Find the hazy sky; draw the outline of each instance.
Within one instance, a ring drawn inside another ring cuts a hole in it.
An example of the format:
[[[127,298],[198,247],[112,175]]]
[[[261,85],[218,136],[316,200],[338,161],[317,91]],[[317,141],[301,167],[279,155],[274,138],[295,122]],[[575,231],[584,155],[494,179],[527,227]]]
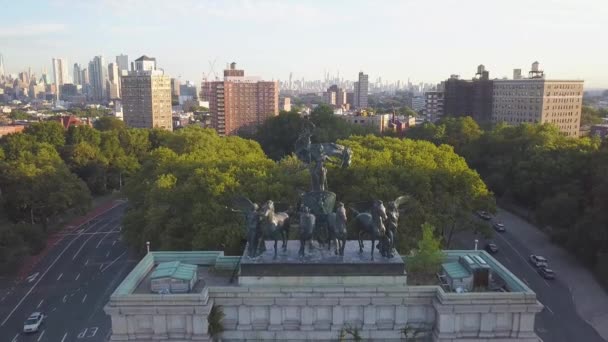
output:
[[[608,0],[435,0],[399,1],[385,0],[367,1],[345,0],[294,1],[282,0],[226,0],[220,1],[186,0],[0,0],[0,49],[8,71],[15,73],[30,66],[38,73],[45,67],[51,71],[51,57],[65,57],[71,66],[75,62],[85,64],[95,55],[104,55],[108,64],[117,54],[126,53],[132,59],[144,54],[156,57],[160,66],[173,77],[200,82],[203,72],[209,72],[209,61],[216,61],[215,72],[221,72],[227,62],[236,61],[248,75],[259,75],[266,79],[286,79],[291,71],[295,78],[321,79],[325,70],[335,75],[337,71],[347,79],[355,79],[360,69],[369,74],[371,80],[381,77],[385,80],[404,80],[438,82],[455,73],[467,78],[472,77],[478,64],[484,64],[492,77],[511,76],[513,68],[521,68],[526,72],[533,61],[538,60],[549,78],[577,78],[586,80],[586,87],[608,87]]]

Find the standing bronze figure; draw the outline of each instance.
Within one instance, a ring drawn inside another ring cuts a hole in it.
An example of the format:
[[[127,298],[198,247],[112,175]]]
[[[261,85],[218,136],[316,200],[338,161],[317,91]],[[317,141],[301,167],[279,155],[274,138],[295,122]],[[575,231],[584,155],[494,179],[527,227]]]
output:
[[[387,207],[387,220],[386,224],[387,232],[390,242],[390,254],[396,251],[395,244],[396,246],[397,233],[399,216],[400,216],[399,206],[406,202],[409,198],[409,196],[401,196],[393,201],[388,202]]]
[[[348,148],[338,144],[332,143],[311,143],[311,138],[315,127],[312,122],[308,122],[308,124],[299,136],[295,144],[295,153],[299,160],[303,162],[309,170],[311,179],[311,191],[304,193],[301,197],[301,203],[309,208],[311,212],[316,218],[314,231],[313,235],[320,244],[326,243],[330,244],[330,220],[329,216],[333,211],[336,199],[336,194],[328,190],[327,172],[326,163],[333,163],[345,168],[350,165],[352,158],[352,151]]]

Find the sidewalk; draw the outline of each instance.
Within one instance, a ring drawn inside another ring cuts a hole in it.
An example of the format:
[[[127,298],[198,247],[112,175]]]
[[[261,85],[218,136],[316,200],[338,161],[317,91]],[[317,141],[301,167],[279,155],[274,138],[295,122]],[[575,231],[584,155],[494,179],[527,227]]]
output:
[[[125,202],[121,200],[110,199],[99,204],[86,214],[82,216],[74,218],[69,222],[65,224],[64,228],[57,230],[48,236],[45,248],[36,255],[31,255],[26,257],[17,274],[17,279],[21,280],[30,275],[30,274],[33,269],[47,254],[50,249],[62,238],[62,234],[69,233],[93,218],[109,210],[120,203]]]
[[[509,212],[499,208],[496,217],[504,223],[509,231],[519,236],[522,244],[535,253],[545,256],[549,261],[551,268],[555,270],[559,279],[569,287],[578,314],[593,327],[600,334],[603,339],[608,340],[608,295],[589,270],[572,255],[564,249],[550,241],[549,237],[525,220]]]

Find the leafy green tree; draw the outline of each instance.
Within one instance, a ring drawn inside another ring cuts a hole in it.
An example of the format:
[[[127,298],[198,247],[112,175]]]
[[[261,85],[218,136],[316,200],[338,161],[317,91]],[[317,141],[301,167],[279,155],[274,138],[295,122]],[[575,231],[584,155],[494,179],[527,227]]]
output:
[[[31,115],[30,115],[23,111],[19,110],[12,110],[10,114],[9,115],[10,118],[14,120],[28,120],[32,118]]]
[[[139,181],[127,183],[125,190],[133,209],[127,215],[124,223],[125,235],[130,243],[140,249],[145,248],[144,241],[151,241],[152,245],[159,249],[223,249],[228,252],[239,253],[244,235],[240,215],[235,215],[228,207],[235,195],[244,195],[259,203],[272,198],[277,202],[294,203],[296,198],[287,200],[288,194],[295,191],[286,184],[278,183],[276,179],[280,173],[275,163],[267,158],[257,143],[237,137],[220,137],[212,130],[190,127],[178,131],[162,135],[162,139],[157,140],[158,147],[150,152],[144,159],[140,168],[133,177]]]
[[[447,242],[454,229],[470,229],[468,223],[472,212],[479,209],[493,210],[495,204],[492,196],[478,174],[469,168],[464,159],[456,154],[451,147],[446,145],[436,146],[428,142],[393,138],[382,138],[369,135],[364,137],[358,136],[338,142],[353,149],[353,165],[346,169],[330,166],[328,173],[329,188],[340,196],[340,200],[346,203],[370,202],[375,199],[392,200],[402,195],[409,195],[411,199],[399,224],[397,243],[398,250],[404,253],[415,247],[413,243],[420,236],[418,227],[426,221],[440,228],[440,232]]]
[[[409,107],[408,106],[404,106],[400,108],[399,109],[399,114],[407,116],[412,116],[417,117],[418,115],[418,113]]]
[[[100,131],[106,131],[115,130],[117,131],[125,129],[126,127],[123,121],[117,118],[109,116],[105,116],[107,117],[102,117],[95,121],[94,124],[95,129],[99,130]]]
[[[151,148],[151,143],[149,139],[150,130],[138,128],[130,128],[132,129],[118,131],[121,148],[125,151],[125,154],[129,156],[134,156],[140,162]]]
[[[101,135],[99,131],[95,129],[85,125],[78,126],[70,126],[67,132],[66,137],[66,145],[75,145],[82,142],[85,142],[93,146],[99,146],[101,139]]]
[[[259,127],[254,139],[259,142],[262,148],[270,158],[277,160],[294,152],[295,143],[299,135],[302,131],[306,124],[307,119],[301,117],[298,113],[293,111],[289,112],[282,111],[278,116],[269,118]]]
[[[46,226],[50,220],[70,210],[80,211],[86,209],[90,203],[90,195],[84,184],[68,170],[56,151],[51,145],[44,143],[37,143],[30,146],[30,150],[7,160],[0,162],[0,187],[6,214],[14,222],[24,221],[32,223],[39,223]]]
[[[597,124],[599,124],[603,122],[603,117],[605,117],[605,114],[599,110],[593,108],[589,106],[582,106],[581,115],[581,120],[580,122],[581,126],[587,126]]]
[[[35,140],[40,143],[48,143],[52,145],[56,148],[61,148],[65,143],[64,131],[63,126],[59,123],[55,121],[46,121],[44,122],[40,122],[29,125],[24,129],[23,133],[32,136]]]
[[[444,257],[439,239],[434,234],[434,227],[428,223],[421,224],[422,237],[418,242],[418,247],[413,256],[412,256],[407,259],[408,271],[417,275],[432,277],[440,268]]]
[[[329,106],[325,104],[320,104],[310,113],[310,120],[315,124],[316,128],[312,138],[313,142],[334,142],[340,139],[344,139],[354,135],[363,135],[375,133],[373,128],[349,123],[339,116],[333,114],[333,109]]]

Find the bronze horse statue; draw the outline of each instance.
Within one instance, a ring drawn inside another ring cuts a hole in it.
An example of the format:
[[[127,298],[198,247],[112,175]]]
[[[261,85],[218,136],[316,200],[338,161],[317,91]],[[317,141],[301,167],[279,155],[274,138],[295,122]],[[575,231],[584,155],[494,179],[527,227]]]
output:
[[[269,199],[260,209],[259,213],[261,218],[261,230],[265,238],[270,238],[274,240],[274,258],[277,259],[277,247],[278,239],[282,238],[282,247],[283,251],[287,251],[287,240],[289,236],[290,220],[289,215],[284,212],[275,212],[274,203]]]
[[[383,222],[387,220],[386,210],[381,200],[374,200],[370,213],[365,212],[361,213],[352,208],[356,215],[354,220],[355,228],[357,232],[360,251],[362,254],[364,245],[363,240],[363,236],[365,235],[369,236],[371,243],[371,259],[374,260],[375,241],[378,240],[381,254],[388,257],[387,250],[390,245],[390,241],[387,241],[386,229]]]
[[[347,220],[346,211],[343,203],[338,201],[337,207],[335,212],[328,214],[327,220],[328,226],[329,236],[328,251],[331,247],[331,241],[334,240],[335,242],[335,254],[338,255],[343,256],[347,237]]]

